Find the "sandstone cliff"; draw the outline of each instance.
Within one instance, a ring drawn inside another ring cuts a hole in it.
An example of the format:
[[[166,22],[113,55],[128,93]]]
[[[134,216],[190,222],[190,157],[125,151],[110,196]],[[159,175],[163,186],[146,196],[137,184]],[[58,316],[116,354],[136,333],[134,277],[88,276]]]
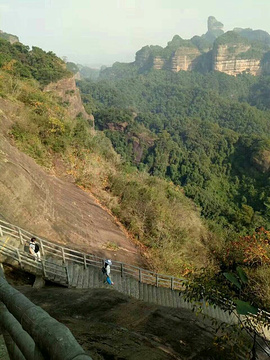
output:
[[[154,58],[153,61],[153,68],[157,70],[160,70],[164,68],[165,63],[165,59],[164,59],[160,56],[158,56]]]
[[[259,75],[261,72],[261,61],[258,59],[242,59],[237,56],[248,51],[252,47],[249,45],[234,45],[226,44],[224,45],[220,45],[215,48],[213,55],[213,70],[223,72],[229,75],[236,75],[245,72],[249,73],[253,75]]]
[[[223,32],[223,24],[211,15],[208,19],[208,30],[203,36],[195,36],[188,40],[182,39],[179,35],[175,35],[165,48],[157,45],[145,46],[136,53],[135,62],[130,64],[119,64],[123,67],[129,65],[137,68],[139,73],[143,73],[152,69],[159,70],[166,69],[174,72],[183,71],[198,71],[202,72],[215,71],[223,72],[229,75],[236,75],[245,72],[256,76],[262,73],[266,74],[270,74],[270,36],[266,31],[258,30],[235,28],[233,31]],[[107,68],[105,77],[110,73],[109,68]],[[113,75],[113,67],[111,72]]]
[[[199,57],[201,54],[199,50],[195,48],[186,47],[182,47],[175,51],[175,52],[171,60],[170,67],[171,71],[176,72],[181,71],[179,70],[189,71],[194,70],[195,67]]]

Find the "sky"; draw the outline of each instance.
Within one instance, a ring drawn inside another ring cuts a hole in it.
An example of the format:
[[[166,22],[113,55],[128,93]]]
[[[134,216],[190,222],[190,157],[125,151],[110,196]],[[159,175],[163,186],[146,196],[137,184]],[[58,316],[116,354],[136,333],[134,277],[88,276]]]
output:
[[[136,51],[146,45],[157,45],[164,46],[177,34],[183,38],[188,39],[195,35],[203,35],[207,30],[207,16],[215,16],[217,20],[223,22],[225,31],[231,30],[235,27],[239,27],[265,30],[270,33],[270,0],[189,0],[185,1],[177,0],[0,0],[0,29],[5,32],[17,35],[23,44],[31,46],[37,46],[47,51],[52,51],[61,57],[66,56],[68,61],[95,67],[102,65],[108,66],[116,61],[125,62],[134,62]]]

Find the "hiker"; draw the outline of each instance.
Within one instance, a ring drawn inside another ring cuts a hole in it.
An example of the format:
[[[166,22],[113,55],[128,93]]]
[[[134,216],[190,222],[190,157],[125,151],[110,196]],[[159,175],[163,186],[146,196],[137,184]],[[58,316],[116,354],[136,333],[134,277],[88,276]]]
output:
[[[114,284],[111,279],[110,274],[110,268],[112,264],[112,261],[109,259],[108,259],[104,261],[104,265],[102,269],[102,271],[106,278],[105,283],[108,283],[110,285],[114,285]]]
[[[39,261],[41,261],[40,251],[39,250],[39,246],[36,242],[36,238],[34,237],[32,237],[30,241],[29,248],[29,253],[33,256]]]

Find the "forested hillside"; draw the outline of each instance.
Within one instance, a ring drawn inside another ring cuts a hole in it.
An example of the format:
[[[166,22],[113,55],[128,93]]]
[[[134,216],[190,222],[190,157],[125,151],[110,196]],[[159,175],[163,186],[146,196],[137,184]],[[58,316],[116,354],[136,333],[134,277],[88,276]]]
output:
[[[64,77],[71,76],[72,73],[67,70],[64,62],[52,52],[46,52],[37,47],[34,47],[30,50],[29,46],[26,46],[19,42],[12,44],[4,39],[0,38],[0,66],[2,69],[15,76],[23,78],[33,78],[40,82],[41,85],[45,85],[53,81],[56,81]]]
[[[134,238],[138,239],[148,260],[149,266],[163,272],[178,275],[198,269],[210,262],[209,249],[203,244],[202,239],[206,242],[211,235],[201,220],[199,211],[191,200],[184,195],[181,188],[163,179],[140,172],[134,167],[130,167],[114,150],[109,139],[100,131],[93,131],[92,122],[84,118],[82,112],[75,118],[70,118],[69,103],[52,91],[43,91],[45,84],[50,81],[50,74],[58,74],[62,68],[62,77],[71,75],[66,70],[62,61],[53,54],[38,50],[41,57],[36,73],[34,62],[28,73],[29,62],[33,51],[20,44],[11,45],[4,41],[1,49],[2,59],[0,74],[2,80],[0,84],[0,95],[5,101],[6,107],[16,104],[16,115],[12,115],[13,123],[9,130],[9,140],[22,151],[34,158],[37,163],[43,166],[50,172],[68,176],[78,185],[95,195],[122,223]],[[108,246],[117,252],[117,245],[112,242]],[[74,90],[66,89],[68,94]],[[56,167],[60,162],[60,170]],[[55,75],[54,80],[59,80]],[[39,75],[44,74],[44,78]]]
[[[147,75],[112,81],[103,80],[96,82],[79,82],[85,104],[94,111],[97,128],[104,131],[111,140],[116,150],[129,163],[149,173],[172,181],[177,185],[183,186],[186,194],[200,206],[204,217],[224,226],[239,231],[251,230],[260,225],[269,226],[270,186],[269,178],[270,130],[270,113],[267,109],[268,97],[262,95],[267,92],[267,78],[258,78],[248,75],[242,75],[235,78],[221,73],[204,74],[183,72],[176,74],[163,71],[152,71]]]
[[[126,78],[121,75],[120,79],[104,79],[104,74],[98,82],[82,81],[78,83],[86,107],[93,111],[97,129],[102,130],[111,141],[115,149],[129,166],[135,166],[141,172],[159,177],[175,184],[200,207],[201,213],[213,233],[220,236],[218,245],[214,240],[207,245],[221,268],[234,270],[240,264],[251,272],[256,289],[253,294],[262,286],[264,290],[263,300],[269,302],[269,291],[264,285],[269,273],[269,232],[264,232],[264,228],[270,229],[270,124],[269,98],[265,95],[269,92],[269,77],[256,77],[246,74],[233,77],[217,72],[204,75],[194,72],[180,72],[176,74],[162,70],[152,71],[144,75],[127,74]],[[261,229],[256,236],[249,237],[256,229]],[[235,241],[240,235],[245,236]]]
[[[36,48],[30,49],[19,43],[13,45],[1,40],[1,71],[0,96],[8,102],[15,102],[18,109],[9,132],[9,140],[50,171],[57,172],[55,159],[61,158],[64,165],[64,172],[83,188],[91,191],[122,223],[131,234],[141,243],[150,265],[157,270],[178,276],[183,275],[198,276],[201,284],[204,280],[212,286],[224,287],[225,277],[221,274],[225,270],[234,271],[238,265],[243,266],[252,280],[241,294],[244,299],[251,298],[260,306],[270,305],[270,291],[267,285],[269,270],[269,233],[260,227],[255,237],[250,236],[256,228],[263,226],[268,230],[270,219],[270,185],[269,181],[270,155],[270,120],[269,103],[266,97],[269,87],[269,79],[243,75],[234,78],[220,73],[203,74],[183,72],[152,71],[144,75],[135,75],[127,70],[127,76],[117,80],[84,81],[78,82],[87,112],[95,115],[96,132],[92,130],[89,122],[80,113],[75,119],[71,119],[68,112],[68,104],[52,92],[43,92],[44,85],[72,74],[65,69],[65,64],[52,53]],[[246,243],[250,238],[252,242],[247,248]]]

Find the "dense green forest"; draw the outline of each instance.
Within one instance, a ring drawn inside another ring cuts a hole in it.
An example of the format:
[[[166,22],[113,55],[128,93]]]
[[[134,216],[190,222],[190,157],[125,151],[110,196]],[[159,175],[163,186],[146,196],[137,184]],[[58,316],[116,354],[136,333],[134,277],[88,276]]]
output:
[[[190,197],[200,206],[202,215],[211,222],[213,226],[219,225],[242,233],[261,225],[270,227],[270,184],[269,175],[270,135],[270,122],[269,99],[270,77],[257,78],[247,74],[232,77],[222,73],[209,73],[204,75],[196,72],[183,72],[175,73],[151,70],[148,74],[106,81],[103,74],[101,81],[83,81],[79,84],[86,107],[94,113],[97,129],[104,131],[116,150],[127,163],[151,174],[171,181],[175,184],[183,187],[186,195]]]

